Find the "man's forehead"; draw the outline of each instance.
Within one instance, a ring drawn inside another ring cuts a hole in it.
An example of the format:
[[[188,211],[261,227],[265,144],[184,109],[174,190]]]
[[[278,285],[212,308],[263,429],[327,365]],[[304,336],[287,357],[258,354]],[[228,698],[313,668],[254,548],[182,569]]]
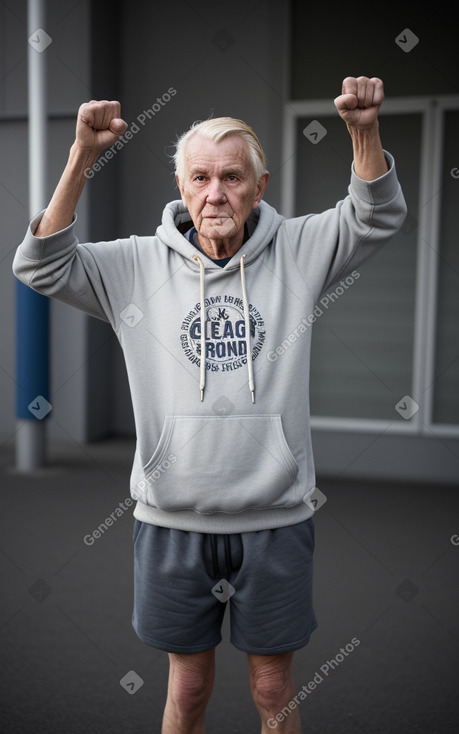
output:
[[[198,134],[191,137],[187,143],[184,157],[187,168],[201,165],[208,166],[219,166],[226,167],[234,163],[235,165],[242,166],[250,165],[250,158],[245,141],[239,135],[231,135],[218,142]]]

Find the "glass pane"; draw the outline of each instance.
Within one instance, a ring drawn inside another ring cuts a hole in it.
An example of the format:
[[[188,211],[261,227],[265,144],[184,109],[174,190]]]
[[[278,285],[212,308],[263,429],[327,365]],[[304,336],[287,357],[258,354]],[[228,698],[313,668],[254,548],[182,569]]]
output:
[[[408,205],[409,213],[403,229],[375,256],[361,266],[359,278],[346,290],[326,306],[314,325],[311,367],[311,411],[313,415],[375,419],[402,420],[393,406],[404,396],[411,393],[414,321],[417,231],[421,131],[422,119],[420,114],[382,115],[380,127],[384,147],[394,155],[398,174]],[[347,195],[352,157],[351,142],[344,123],[337,116],[320,118],[319,122],[327,129],[327,135],[314,145],[303,135],[303,129],[311,123],[311,119],[299,119],[297,125],[296,215],[323,211]],[[335,285],[328,292],[336,291]]]
[[[459,110],[445,112],[442,196],[438,290],[437,333],[434,396],[434,407],[433,418],[435,423],[459,424],[459,258],[457,213],[459,197],[459,139],[457,133],[459,126]]]
[[[457,41],[457,23],[452,2],[429,7],[431,12],[423,12],[420,5],[412,7],[410,3],[399,3],[391,8],[390,4],[361,2],[326,4],[291,0],[291,85],[290,90],[291,100],[332,99],[340,93],[342,79],[348,75],[365,75],[382,77],[389,96],[453,94],[458,91],[457,72],[459,65],[459,45]],[[403,34],[405,28],[409,33]]]

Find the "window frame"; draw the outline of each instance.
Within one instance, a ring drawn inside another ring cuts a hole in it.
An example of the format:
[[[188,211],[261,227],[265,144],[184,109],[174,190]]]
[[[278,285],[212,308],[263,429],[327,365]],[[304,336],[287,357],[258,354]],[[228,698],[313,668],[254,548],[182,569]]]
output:
[[[431,96],[419,96],[390,98],[385,100],[380,111],[381,116],[386,115],[420,114],[422,118],[419,200],[420,204],[417,234],[417,267],[416,272],[413,353],[410,396],[419,404],[419,411],[409,420],[400,422],[394,413],[394,420],[349,418],[311,415],[311,425],[313,429],[348,431],[367,431],[378,433],[432,436],[450,438],[459,438],[459,424],[442,424],[432,422],[435,394],[435,379],[438,279],[440,255],[440,226],[442,206],[441,184],[443,160],[444,120],[445,112],[459,109],[459,95],[447,95]],[[316,99],[312,100],[289,100],[284,106],[282,146],[283,160],[281,187],[281,213],[288,218],[296,216],[295,205],[296,157],[295,153],[297,122],[299,118],[318,119],[337,115],[333,101]]]

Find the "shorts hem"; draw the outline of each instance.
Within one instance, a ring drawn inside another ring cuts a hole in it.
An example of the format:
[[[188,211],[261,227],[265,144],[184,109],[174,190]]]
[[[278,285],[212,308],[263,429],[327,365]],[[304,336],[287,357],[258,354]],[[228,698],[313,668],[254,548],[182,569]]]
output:
[[[237,649],[242,652],[250,654],[265,655],[273,655],[290,652],[300,649],[309,643],[311,635],[317,629],[318,625],[317,622],[311,629],[308,635],[300,640],[290,643],[269,648],[257,647],[237,643],[232,639],[230,639],[231,644]]]
[[[204,643],[200,645],[177,645],[165,643],[154,639],[140,633],[134,628],[134,630],[138,638],[144,643],[156,649],[167,652],[181,654],[188,654],[201,652],[212,649],[218,645],[222,640],[222,636],[213,643]]]

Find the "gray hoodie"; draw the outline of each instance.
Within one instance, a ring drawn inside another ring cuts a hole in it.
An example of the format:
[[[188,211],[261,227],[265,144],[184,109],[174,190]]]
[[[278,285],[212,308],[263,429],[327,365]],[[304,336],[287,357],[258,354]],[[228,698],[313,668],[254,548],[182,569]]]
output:
[[[359,276],[356,268],[401,228],[407,211],[391,154],[385,153],[391,170],[372,183],[358,178],[352,169],[348,196],[330,210],[287,220],[263,200],[247,220],[249,238],[223,269],[201,252],[183,235],[193,224],[181,201],[174,201],[165,206],[162,221],[154,236],[138,236],[107,242],[79,244],[74,231],[76,218],[68,228],[42,239],[33,235],[42,213],[33,220],[14,258],[13,272],[22,282],[41,293],[56,298],[111,323],[124,352],[135,417],[137,442],[131,477],[131,495],[137,501],[134,514],[141,521],[186,530],[219,533],[245,532],[294,524],[311,516],[314,510],[310,495],[315,485],[309,414],[309,368],[312,325],[318,314],[318,299],[333,283],[344,289]]]

